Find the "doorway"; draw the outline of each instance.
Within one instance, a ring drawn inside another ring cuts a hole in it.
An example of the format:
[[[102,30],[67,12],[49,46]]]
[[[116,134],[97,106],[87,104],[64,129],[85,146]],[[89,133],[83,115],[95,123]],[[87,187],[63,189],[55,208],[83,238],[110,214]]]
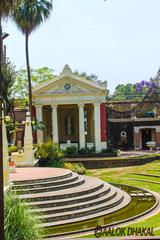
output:
[[[149,129],[146,129],[142,130],[142,149],[149,149],[146,144],[146,142],[151,141],[152,141],[152,131]]]

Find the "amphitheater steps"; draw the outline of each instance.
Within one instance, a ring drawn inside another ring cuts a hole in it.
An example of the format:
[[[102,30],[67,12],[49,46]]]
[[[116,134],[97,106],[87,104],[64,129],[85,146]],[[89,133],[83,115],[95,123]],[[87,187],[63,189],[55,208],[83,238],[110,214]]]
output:
[[[116,200],[117,192],[112,190],[107,196],[104,196],[100,197],[97,199],[85,201],[85,204],[82,204],[82,202],[80,202],[73,204],[64,205],[64,203],[63,201],[61,206],[59,202],[58,201],[58,206],[54,206],[50,207],[40,208],[32,209],[31,211],[43,214],[59,213],[61,212],[72,211],[79,209],[83,209],[97,205],[104,203],[108,204],[108,202],[114,198],[114,200]]]
[[[85,181],[85,180],[82,176],[78,176],[80,177],[76,180],[72,182],[68,183],[60,184],[61,185],[52,186],[54,185],[54,181],[52,184],[53,185],[47,186],[47,183],[45,187],[30,188],[26,189],[24,186],[24,189],[18,189],[18,188],[12,191],[16,191],[17,194],[32,194],[36,193],[49,192],[65,189],[76,187],[82,185]]]
[[[37,218],[43,222],[39,224],[39,227],[48,228],[62,225],[64,224],[73,223],[103,216],[110,213],[114,212],[124,207],[129,203],[131,198],[128,194],[121,190],[111,185],[96,178],[83,176],[80,176],[68,170],[64,170],[61,175],[55,176],[49,176],[44,178],[40,176],[38,179],[20,180],[14,182],[13,189],[12,191],[16,191],[19,195],[22,200],[25,200],[26,204],[31,207],[31,212],[37,213]],[[40,171],[42,172],[42,168]]]
[[[117,205],[103,211],[93,212],[92,210],[91,214],[77,217],[78,218],[71,218],[63,220],[61,220],[54,222],[46,222],[39,224],[39,227],[48,228],[49,226],[49,228],[67,224],[72,223],[84,221],[100,217],[104,216],[117,211],[125,207],[130,201],[130,195],[129,197],[127,193],[127,195],[125,195],[123,201]]]
[[[26,204],[30,206],[32,208],[45,208],[59,206],[66,206],[71,204],[82,203],[82,204],[86,202],[87,201],[91,201],[104,196],[106,197],[105,195],[108,194],[107,197],[110,197],[112,196],[112,192],[110,187],[106,186],[104,186],[103,189],[100,189],[95,192],[80,196],[67,198],[63,199],[53,200],[42,201],[30,202],[26,202]],[[107,193],[111,192],[110,193],[110,194]],[[114,193],[115,195],[115,192]]]
[[[15,183],[13,187],[14,190],[19,189],[17,190],[23,189],[27,189],[25,190],[30,189],[28,190],[33,189],[49,187],[54,185],[54,186],[66,184],[71,183],[77,180],[78,180],[79,177],[78,174],[73,172],[71,175],[67,175],[69,176],[65,179],[50,179],[43,182],[39,181],[40,182],[32,182],[26,183],[28,184],[21,182],[23,183],[19,182],[19,184]]]
[[[85,181],[83,185],[80,185],[76,187],[70,189],[66,191],[66,189],[62,190],[53,191],[49,192],[44,192],[34,193],[24,194],[20,195],[21,198],[27,201],[27,200],[31,202],[32,201],[39,201],[50,200],[63,199],[67,198],[80,196],[91,193],[95,192],[98,190],[103,188],[105,183],[98,179],[90,177],[85,177]],[[108,189],[110,187],[109,183],[108,185]]]

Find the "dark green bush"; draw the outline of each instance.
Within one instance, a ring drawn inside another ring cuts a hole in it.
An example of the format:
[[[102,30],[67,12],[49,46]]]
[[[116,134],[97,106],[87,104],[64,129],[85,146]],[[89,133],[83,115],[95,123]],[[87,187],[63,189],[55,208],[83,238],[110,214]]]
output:
[[[65,151],[64,151],[66,155],[75,154],[79,151],[78,150],[76,146],[69,146],[71,147],[67,147]]]
[[[84,148],[80,148],[78,152],[81,154],[83,154],[94,153],[95,151],[95,147],[90,148],[86,147]]]

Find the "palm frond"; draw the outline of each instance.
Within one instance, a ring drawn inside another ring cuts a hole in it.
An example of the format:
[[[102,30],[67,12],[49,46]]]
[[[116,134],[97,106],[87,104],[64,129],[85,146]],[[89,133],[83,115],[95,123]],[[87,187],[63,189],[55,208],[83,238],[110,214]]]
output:
[[[23,34],[30,34],[42,23],[50,16],[52,8],[53,8],[52,4],[52,0],[35,0],[31,1],[27,0],[22,0],[20,3],[15,5],[12,12],[12,18],[14,22],[15,22],[17,26]]]

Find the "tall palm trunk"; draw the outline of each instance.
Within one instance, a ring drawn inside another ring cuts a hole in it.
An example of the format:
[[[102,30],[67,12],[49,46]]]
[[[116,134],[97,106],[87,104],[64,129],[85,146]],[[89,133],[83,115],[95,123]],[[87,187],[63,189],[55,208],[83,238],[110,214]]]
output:
[[[29,110],[31,114],[31,118],[32,116],[32,89],[31,76],[30,71],[29,56],[29,52],[28,45],[29,35],[30,34],[26,33],[25,38],[25,42],[26,58],[27,73],[28,77],[28,82],[29,98]]]
[[[0,239],[4,239],[4,200],[3,183],[3,144],[2,127],[2,119],[1,121],[2,115],[2,100],[0,99]],[[0,98],[3,95],[3,91],[2,88],[3,84],[2,67],[2,34],[2,27],[1,22],[2,18],[1,17],[1,12],[0,15]]]

